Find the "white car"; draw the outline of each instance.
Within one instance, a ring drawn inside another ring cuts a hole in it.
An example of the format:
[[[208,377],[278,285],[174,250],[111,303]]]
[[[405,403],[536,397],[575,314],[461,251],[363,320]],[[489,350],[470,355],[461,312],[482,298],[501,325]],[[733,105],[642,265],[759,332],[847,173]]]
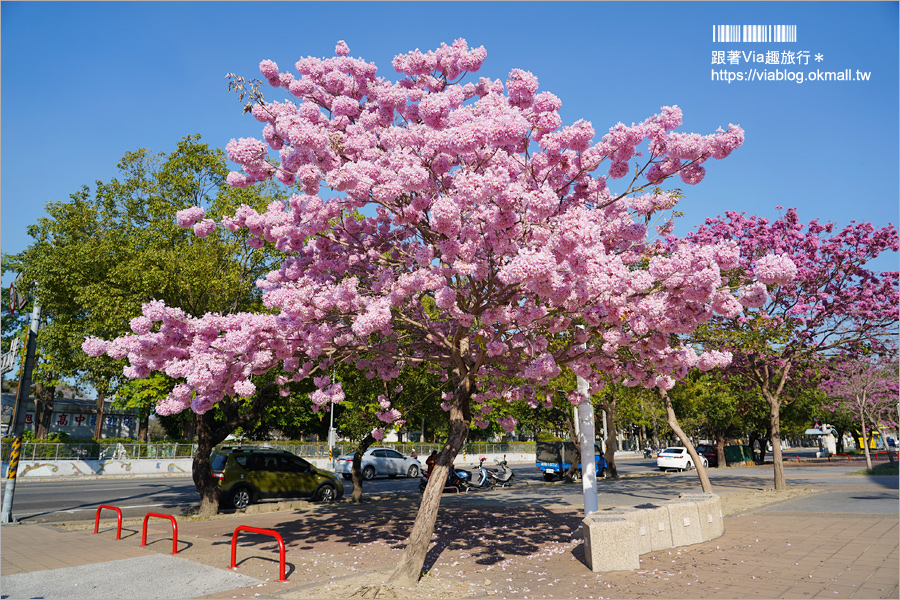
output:
[[[364,452],[361,462],[361,469],[363,478],[369,480],[377,476],[387,476],[392,478],[398,476],[406,476],[412,478],[418,477],[422,470],[421,463],[416,459],[389,448],[369,448]],[[352,465],[355,452],[345,455],[339,456],[336,462],[335,472],[340,474],[347,480],[352,479]]]
[[[670,469],[685,470],[693,470],[695,466],[686,448],[682,447],[669,447],[659,453],[657,460],[657,465],[661,471],[666,471]],[[706,458],[700,456],[704,467],[708,467],[708,462]]]

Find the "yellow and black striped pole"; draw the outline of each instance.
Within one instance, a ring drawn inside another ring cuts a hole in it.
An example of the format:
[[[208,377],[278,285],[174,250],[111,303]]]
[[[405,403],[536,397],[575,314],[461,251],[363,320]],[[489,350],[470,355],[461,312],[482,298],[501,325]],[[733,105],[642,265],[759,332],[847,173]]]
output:
[[[2,512],[0,515],[0,521],[4,524],[13,524],[17,523],[12,514],[12,502],[14,497],[16,484],[16,478],[21,451],[22,435],[20,434],[14,440],[12,444],[3,501]]]
[[[9,479],[16,479],[16,478],[21,451],[22,439],[23,439],[21,435],[14,439],[11,449],[7,477]]]

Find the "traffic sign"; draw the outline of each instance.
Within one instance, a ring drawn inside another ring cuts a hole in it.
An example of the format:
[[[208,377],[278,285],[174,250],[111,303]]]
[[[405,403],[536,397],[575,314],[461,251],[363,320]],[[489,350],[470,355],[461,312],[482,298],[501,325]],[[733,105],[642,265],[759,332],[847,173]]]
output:
[[[8,298],[9,310],[11,314],[15,314],[16,311],[24,307],[27,302],[27,296],[17,290],[14,283],[11,283],[9,289]]]
[[[17,337],[12,340],[9,352],[3,354],[0,360],[0,374],[4,374],[15,369],[17,363],[18,353],[21,346],[21,340]]]

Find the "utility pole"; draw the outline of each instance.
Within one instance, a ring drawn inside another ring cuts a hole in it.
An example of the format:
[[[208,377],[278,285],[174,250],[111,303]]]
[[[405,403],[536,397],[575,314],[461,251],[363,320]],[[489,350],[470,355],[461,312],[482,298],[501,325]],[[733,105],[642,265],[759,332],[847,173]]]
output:
[[[581,451],[582,477],[584,504],[584,516],[586,517],[598,510],[597,486],[595,454],[595,424],[594,411],[590,396],[588,382],[583,378],[577,375],[577,391],[582,397],[582,401],[576,408],[578,437]]]
[[[587,380],[580,376],[576,376],[577,391],[583,400],[576,406],[576,421],[575,426],[581,451],[582,478],[584,509],[585,518],[598,510],[595,447],[595,422],[593,406]],[[587,351],[587,343],[581,346],[582,350]],[[583,325],[578,327],[583,330]]]
[[[26,357],[24,369],[18,386],[12,422],[12,433],[15,437],[11,451],[2,509],[0,516],[0,523],[7,524],[17,523],[12,516],[12,507],[16,484],[16,479],[24,429],[25,415],[25,407],[30,390],[35,359],[37,335],[40,319],[41,308],[39,303],[35,298],[26,348]]]

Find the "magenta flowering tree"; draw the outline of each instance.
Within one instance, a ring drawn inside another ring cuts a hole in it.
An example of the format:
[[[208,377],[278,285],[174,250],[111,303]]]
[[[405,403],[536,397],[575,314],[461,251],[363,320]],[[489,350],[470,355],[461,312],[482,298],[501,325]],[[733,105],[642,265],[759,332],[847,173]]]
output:
[[[860,428],[867,468],[871,470],[873,465],[869,449],[869,434],[879,430],[882,440],[886,442],[885,426],[897,427],[897,402],[898,388],[896,360],[890,360],[880,357],[863,357],[841,356],[830,361],[827,370],[828,379],[824,382],[823,387],[833,401],[822,408],[833,412],[843,408],[854,414]],[[893,455],[889,453],[890,461],[894,462]]]
[[[852,223],[839,231],[833,223],[821,224],[816,220],[803,225],[794,209],[789,209],[776,221],[729,212],[724,217],[710,219],[687,239],[697,244],[736,243],[740,249],[740,269],[757,273],[758,281],[743,288],[734,304],[718,308],[714,327],[705,330],[702,339],[704,346],[724,348],[733,353],[731,370],[740,372],[757,386],[769,406],[774,463],[775,490],[786,489],[780,442],[780,411],[785,398],[786,386],[792,378],[802,378],[805,365],[839,352],[883,351],[897,334],[898,310],[898,271],[874,273],[865,265],[885,251],[898,251],[898,232],[892,224],[877,230],[871,223]],[[766,278],[783,283],[775,290],[768,288]]]
[[[262,140],[242,138],[227,144],[228,157],[242,168],[227,177],[236,187],[273,178],[302,190],[287,202],[273,202],[263,214],[246,206],[215,224],[198,207],[181,213],[178,222],[204,236],[215,227],[249,231],[254,245],[272,244],[291,257],[259,283],[269,314],[191,317],[154,301],[132,323],[134,334],[111,341],[87,340],[85,351],[129,358],[128,377],[141,377],[156,369],[182,381],[156,409],[163,414],[189,409],[203,413],[224,397],[253,395],[251,376],[279,366],[296,381],[343,361],[386,381],[396,379],[403,366],[429,365],[449,384],[442,405],[449,418],[449,438],[439,457],[393,582],[412,585],[420,575],[436,518],[443,481],[472,424],[484,424],[492,417],[488,401],[538,403],[538,390],[567,367],[587,380],[594,394],[608,377],[647,387],[669,388],[695,364],[707,369],[728,364],[730,354],[714,351],[701,354],[672,340],[722,311],[730,315],[740,304],[722,273],[739,266],[738,245],[728,241],[680,245],[667,252],[647,239],[650,220],[673,207],[679,195],[662,187],[671,177],[692,185],[702,180],[709,159],[724,159],[743,142],[743,131],[735,125],[708,135],[678,132],[682,111],[672,106],[636,125],[617,124],[599,138],[590,122],[562,125],[559,97],[539,90],[535,75],[515,68],[505,82],[483,78],[463,84],[463,76],[479,69],[487,53],[460,40],[426,53],[415,51],[395,57],[396,83],[376,76],[376,65],[352,57],[342,41],[332,59],[302,58],[291,73],[266,60],[259,67],[267,82],[289,95],[289,100],[267,102],[258,94],[250,112],[263,125]],[[312,407],[326,410],[344,397],[341,386],[319,376]],[[785,274],[765,261],[759,266],[763,284],[778,282]],[[388,420],[403,418],[396,408],[385,403],[380,413]],[[497,423],[512,431],[517,420],[506,414]]]

